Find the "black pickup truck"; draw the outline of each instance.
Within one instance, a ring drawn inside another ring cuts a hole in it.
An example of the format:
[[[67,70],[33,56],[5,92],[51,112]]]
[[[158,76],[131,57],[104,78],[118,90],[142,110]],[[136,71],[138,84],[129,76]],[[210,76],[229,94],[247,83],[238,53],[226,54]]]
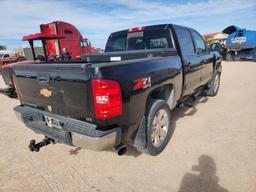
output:
[[[133,145],[138,151],[152,155],[157,155],[161,153],[171,138],[173,131],[171,111],[177,106],[188,105],[200,95],[215,96],[219,89],[221,70],[221,61],[219,53],[210,50],[198,32],[191,28],[170,24],[141,27],[115,32],[109,36],[104,53],[85,55],[82,62],[61,64],[51,63],[31,65],[14,65],[14,81],[21,104],[14,109],[19,119],[29,128],[36,132],[45,136],[44,141],[37,143],[32,139],[29,147],[31,151],[39,151],[40,147],[56,142],[96,150],[105,150],[114,147],[119,155],[125,154],[127,145]]]

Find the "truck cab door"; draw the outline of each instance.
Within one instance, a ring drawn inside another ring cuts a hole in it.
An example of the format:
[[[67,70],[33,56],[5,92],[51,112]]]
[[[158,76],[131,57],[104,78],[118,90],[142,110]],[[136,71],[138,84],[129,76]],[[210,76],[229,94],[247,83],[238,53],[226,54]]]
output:
[[[179,44],[182,59],[183,63],[183,74],[184,78],[183,82],[183,96],[187,96],[193,94],[195,91],[200,85],[200,72],[202,63],[201,62],[200,57],[196,54],[191,34],[189,30],[181,28],[176,28],[178,29],[175,29]]]
[[[200,34],[195,31],[191,31],[192,36],[194,43],[195,49],[198,59],[198,60],[200,63],[201,68],[200,71],[200,86],[203,85],[204,85],[210,80],[211,80],[213,72],[213,56],[207,46],[205,41],[203,39]]]

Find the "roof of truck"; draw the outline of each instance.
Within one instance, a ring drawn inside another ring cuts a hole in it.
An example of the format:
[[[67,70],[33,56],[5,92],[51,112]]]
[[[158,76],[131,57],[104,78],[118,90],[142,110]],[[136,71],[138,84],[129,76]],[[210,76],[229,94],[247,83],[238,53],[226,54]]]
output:
[[[173,24],[156,24],[158,25],[153,25],[145,26],[137,27],[124,30],[118,31],[111,33],[112,36],[112,34],[121,33],[126,33],[130,31],[128,30],[130,30],[138,28],[143,28],[143,30],[156,30],[167,29],[168,27],[179,28],[184,28],[190,30],[196,30],[188,27],[187,27],[179,25]]]

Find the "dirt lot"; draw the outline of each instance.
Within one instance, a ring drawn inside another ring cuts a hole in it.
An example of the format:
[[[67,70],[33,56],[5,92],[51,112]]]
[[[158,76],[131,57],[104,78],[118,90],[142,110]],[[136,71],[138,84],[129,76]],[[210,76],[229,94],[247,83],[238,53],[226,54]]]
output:
[[[176,130],[170,142],[164,152],[159,157],[153,157],[131,151],[125,156],[119,157],[113,152],[95,152],[87,150],[83,150],[59,144],[46,147],[39,153],[30,153],[27,148],[30,139],[41,139],[42,137],[25,128],[16,118],[12,110],[19,102],[0,95],[0,192],[25,191],[34,191],[38,192],[45,191],[123,191],[166,191],[173,192],[177,191],[200,192],[210,191],[215,192],[256,192],[256,84],[256,62],[239,62],[223,63],[222,83],[218,96],[214,98],[202,98],[195,109],[175,109],[174,116]]]

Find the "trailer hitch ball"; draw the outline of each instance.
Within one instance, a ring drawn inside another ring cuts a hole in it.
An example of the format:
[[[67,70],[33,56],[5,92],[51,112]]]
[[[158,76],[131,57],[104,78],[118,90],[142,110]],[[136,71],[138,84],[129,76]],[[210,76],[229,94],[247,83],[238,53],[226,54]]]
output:
[[[37,152],[40,150],[38,149],[40,148],[36,147],[36,141],[35,140],[31,140],[29,145],[29,149],[32,153],[33,151]]]
[[[40,151],[40,147],[41,148],[48,145],[52,143],[55,144],[55,140],[47,137],[44,137],[46,138],[42,140],[42,141],[38,143],[37,144],[35,140],[31,140],[29,146],[28,146],[30,151],[33,152],[38,152]]]

